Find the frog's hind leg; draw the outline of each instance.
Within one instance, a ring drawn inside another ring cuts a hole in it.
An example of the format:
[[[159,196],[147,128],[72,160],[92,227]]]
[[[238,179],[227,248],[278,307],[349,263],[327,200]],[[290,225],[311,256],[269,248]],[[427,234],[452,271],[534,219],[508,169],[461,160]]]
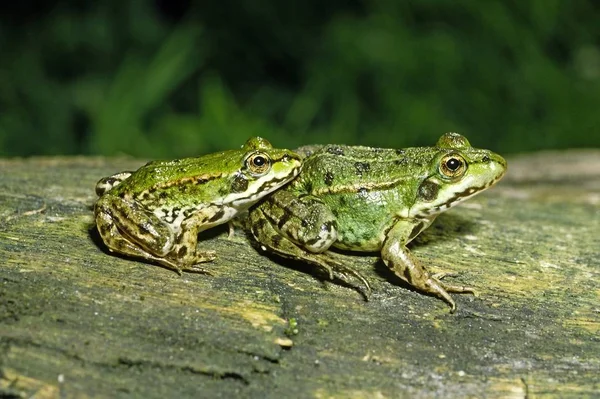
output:
[[[160,264],[176,272],[181,275],[182,272],[178,265],[172,262],[167,259],[155,256],[147,252],[141,248],[132,244],[129,240],[125,239],[115,224],[111,216],[107,212],[98,211],[96,215],[96,222],[98,231],[106,246],[111,252],[115,252],[129,256],[143,259]]]
[[[367,299],[371,292],[371,288],[368,282],[359,272],[336,261],[330,258],[324,253],[312,253],[304,250],[287,238],[278,232],[265,216],[263,212],[260,208],[256,208],[249,213],[249,228],[251,232],[260,245],[262,250],[270,253],[274,253],[280,256],[296,260],[304,261],[322,268],[327,272],[330,280],[333,280],[336,274],[340,277],[342,281],[348,283],[348,276],[350,275],[360,280],[366,289],[364,294]]]

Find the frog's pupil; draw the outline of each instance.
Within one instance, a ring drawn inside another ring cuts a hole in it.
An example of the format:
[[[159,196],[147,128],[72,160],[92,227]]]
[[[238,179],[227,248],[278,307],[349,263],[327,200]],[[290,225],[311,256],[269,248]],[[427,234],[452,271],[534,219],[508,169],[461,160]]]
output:
[[[258,167],[263,166],[266,162],[265,158],[261,156],[258,156],[253,159],[253,163]]]
[[[447,160],[446,165],[447,168],[452,171],[456,171],[460,166],[460,161],[455,158],[450,158],[452,159]]]

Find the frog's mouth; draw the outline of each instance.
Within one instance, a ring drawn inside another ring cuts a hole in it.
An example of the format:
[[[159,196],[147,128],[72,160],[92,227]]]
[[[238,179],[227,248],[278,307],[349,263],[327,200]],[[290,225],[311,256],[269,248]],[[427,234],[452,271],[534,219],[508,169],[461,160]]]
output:
[[[258,179],[252,183],[254,187],[249,188],[246,192],[227,196],[223,202],[223,204],[230,204],[236,207],[244,206],[249,207],[265,196],[282,187],[291,181],[300,173],[302,164],[299,161],[292,171],[292,173],[281,173],[281,175],[276,177],[270,175],[268,179]]]
[[[441,213],[491,187],[497,183],[503,176],[504,172],[499,174],[492,179],[479,185],[474,185],[473,180],[469,179],[459,186],[438,186],[436,199],[444,199],[440,201],[426,202],[428,201],[417,202],[409,211],[409,217],[425,217]],[[440,184],[432,181],[430,184]]]

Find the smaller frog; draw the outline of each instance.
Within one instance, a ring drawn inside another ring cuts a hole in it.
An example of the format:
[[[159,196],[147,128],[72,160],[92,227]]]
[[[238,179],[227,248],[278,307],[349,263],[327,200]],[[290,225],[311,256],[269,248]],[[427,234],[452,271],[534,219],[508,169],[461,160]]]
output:
[[[149,162],[136,171],[121,172],[100,180],[96,186],[96,192],[99,197],[95,205],[96,224],[101,237],[110,251],[158,263],[179,273],[183,271],[208,272],[196,264],[215,260],[215,251],[199,251],[196,247],[199,232],[229,221],[268,194],[290,182],[301,171],[301,161],[299,155],[287,149],[274,149],[268,141],[258,136],[249,139],[241,149],[225,151],[192,158]]]
[[[360,279],[369,290],[368,282],[357,272],[340,262],[330,248],[363,252],[379,251],[383,261],[395,275],[419,291],[433,295],[447,302],[453,311],[457,308],[449,293],[474,292],[471,288],[442,283],[439,276],[430,275],[424,266],[412,256],[406,245],[431,224],[439,214],[494,185],[505,174],[507,163],[502,157],[488,150],[473,148],[465,137],[456,133],[445,133],[434,147],[392,149],[337,145],[305,146],[297,150],[303,158],[303,171],[293,182],[278,191],[250,210],[248,222],[251,233],[264,250],[289,258],[301,260],[324,268],[332,279],[336,271],[344,280],[349,273]]]

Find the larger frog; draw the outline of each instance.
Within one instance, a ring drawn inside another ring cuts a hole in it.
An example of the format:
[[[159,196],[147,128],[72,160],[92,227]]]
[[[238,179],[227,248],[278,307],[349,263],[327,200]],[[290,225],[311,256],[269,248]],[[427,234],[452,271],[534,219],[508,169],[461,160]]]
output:
[[[384,263],[401,279],[419,291],[433,295],[447,302],[453,311],[457,308],[449,293],[473,292],[471,288],[446,284],[428,272],[425,267],[412,256],[406,245],[431,224],[439,214],[495,184],[505,174],[507,163],[502,157],[488,150],[473,148],[465,137],[456,133],[445,133],[434,146],[399,149],[386,149],[355,146],[327,145],[320,148],[306,147],[301,151],[305,156],[302,173],[289,185],[268,197],[251,211],[249,217],[250,230],[264,250],[286,257],[305,261],[327,269],[331,278],[336,271],[343,277],[350,273],[365,281],[360,274],[338,260],[328,251],[330,247],[354,251],[367,252],[380,251]]]
[[[225,151],[193,158],[150,162],[133,172],[122,172],[100,180],[95,189],[99,198],[95,206],[95,216],[98,230],[104,242],[111,251],[159,263],[180,273],[184,271],[207,272],[197,264],[215,259],[215,251],[199,251],[196,247],[199,232],[229,221],[239,213],[246,210],[266,195],[289,182],[301,171],[301,161],[299,155],[289,150],[273,148],[267,140],[257,137],[249,139],[241,149]]]

